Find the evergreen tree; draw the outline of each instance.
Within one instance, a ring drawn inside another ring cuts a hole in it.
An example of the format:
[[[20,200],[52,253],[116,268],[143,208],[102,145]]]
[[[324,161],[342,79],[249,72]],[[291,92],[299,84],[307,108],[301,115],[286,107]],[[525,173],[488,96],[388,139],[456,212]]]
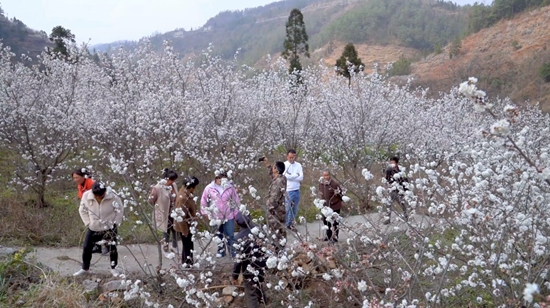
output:
[[[61,26],[57,26],[52,29],[52,31],[49,36],[49,40],[54,43],[54,47],[52,50],[52,52],[61,54],[65,56],[69,55],[67,47],[67,43],[75,43],[75,38],[74,34],[72,34],[70,30],[65,28]]]
[[[336,62],[336,70],[337,74],[341,75],[347,78],[350,86],[351,83],[351,72],[357,73],[363,70],[364,66],[361,60],[358,56],[357,52],[354,45],[352,43],[348,43],[345,47],[343,52],[340,58]]]
[[[291,74],[294,70],[301,71],[302,67],[299,58],[301,54],[309,58],[309,52],[308,37],[305,25],[301,11],[297,9],[293,9],[290,13],[286,26],[286,38],[284,42],[284,50],[282,55],[285,59],[290,60],[290,66],[289,71]]]

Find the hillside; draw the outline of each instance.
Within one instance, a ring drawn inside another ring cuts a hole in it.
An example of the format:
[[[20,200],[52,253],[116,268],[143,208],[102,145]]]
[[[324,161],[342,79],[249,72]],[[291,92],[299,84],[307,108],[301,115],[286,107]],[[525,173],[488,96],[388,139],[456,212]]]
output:
[[[355,45],[358,54],[365,66],[365,72],[370,73],[374,69],[375,65],[382,69],[389,63],[397,61],[402,56],[413,59],[421,57],[421,52],[418,50],[413,48],[395,45],[381,45],[360,43]],[[338,47],[332,48],[327,45],[315,51],[313,57],[322,58],[325,65],[329,66],[333,66],[341,55],[346,44],[345,42],[332,42],[331,44]]]
[[[50,43],[45,32],[41,31],[36,31],[29,28],[21,21],[15,18],[9,19],[5,17],[1,8],[0,9],[0,38],[3,46],[10,46],[11,50],[16,54],[19,55],[23,53],[34,57],[42,52]]]
[[[440,91],[448,91],[449,87],[456,85],[470,76],[475,76],[479,78],[479,87],[487,91],[490,97],[498,96],[503,97],[508,96],[513,100],[518,102],[528,100],[532,102],[540,101],[542,109],[550,113],[550,83],[546,83],[539,77],[538,72],[543,63],[550,63],[550,5],[542,8],[520,14],[512,19],[500,21],[493,26],[482,30],[465,38],[462,42],[462,47],[458,56],[449,60],[448,45],[440,55],[432,55],[423,60],[413,64],[413,76],[417,79],[415,85],[429,87],[434,94]]]
[[[435,0],[286,0],[272,3],[264,6],[238,11],[225,11],[208,20],[204,26],[193,31],[180,29],[148,38],[160,49],[164,40],[171,41],[175,50],[185,55],[200,53],[213,43],[214,53],[227,59],[232,58],[239,49],[239,59],[247,64],[256,65],[267,54],[275,55],[281,52],[285,34],[285,25],[289,12],[294,8],[300,9],[304,15],[310,46],[310,51],[321,50],[327,47],[330,42],[352,42],[356,44],[364,44],[385,46],[392,45],[431,52],[436,44],[445,44],[464,30],[467,15],[464,9],[448,2]],[[121,43],[108,45],[94,46],[98,51],[107,51]],[[323,52],[312,58],[310,64],[327,54]],[[133,44],[126,42],[122,45]]]

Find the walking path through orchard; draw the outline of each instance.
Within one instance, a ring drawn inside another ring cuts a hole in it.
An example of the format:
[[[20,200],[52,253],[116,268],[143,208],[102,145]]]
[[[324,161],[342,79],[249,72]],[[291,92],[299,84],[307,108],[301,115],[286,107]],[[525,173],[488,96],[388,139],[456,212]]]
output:
[[[125,274],[147,271],[155,272],[159,262],[159,247],[153,244],[118,245],[119,261],[118,269]],[[37,261],[63,276],[69,276],[81,268],[82,247],[61,248],[45,247],[38,247],[29,255]],[[387,233],[402,231],[409,227],[403,221],[396,219],[397,215],[393,215],[391,224],[383,225],[379,212],[366,215],[345,217],[345,224],[358,234],[367,235],[375,228]],[[293,246],[306,238],[309,242],[320,243],[325,231],[321,229],[323,222],[317,221],[310,223],[297,225],[297,232],[289,231],[287,237],[288,245]],[[93,254],[90,273],[103,274],[109,275],[109,256],[104,256],[100,254]],[[211,242],[206,247],[203,242],[199,243],[195,242],[195,260],[198,261],[201,257],[201,253],[205,250],[210,251],[212,256],[216,254],[216,244]],[[433,219],[419,215],[413,215],[410,220],[422,229],[433,225]],[[169,269],[182,263],[180,257],[169,259],[162,256],[162,269]],[[231,257],[223,257],[216,262],[220,267],[231,266],[232,262]],[[342,244],[349,236],[349,232],[341,230],[338,243]]]

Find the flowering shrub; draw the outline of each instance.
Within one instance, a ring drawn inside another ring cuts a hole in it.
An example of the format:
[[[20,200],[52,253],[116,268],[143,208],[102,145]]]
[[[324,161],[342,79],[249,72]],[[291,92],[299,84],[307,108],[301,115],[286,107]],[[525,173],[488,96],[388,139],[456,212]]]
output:
[[[209,51],[183,62],[167,42],[160,53],[146,43],[133,51],[121,50],[96,64],[86,56],[87,50],[73,47],[74,61],[65,61],[44,55],[35,67],[12,63],[13,54],[4,48],[0,58],[0,102],[0,146],[18,158],[14,182],[43,195],[48,183],[77,163],[92,165],[98,174],[112,182],[124,201],[128,226],[147,225],[156,236],[147,202],[150,186],[158,181],[159,170],[171,165],[208,183],[216,170],[227,170],[244,200],[240,211],[261,211],[268,182],[266,170],[258,171],[257,154],[277,152],[286,147],[298,147],[305,166],[312,168],[330,167],[347,189],[346,205],[358,204],[358,214],[365,214],[363,222],[349,222],[316,198],[313,205],[331,221],[339,221],[341,229],[350,236],[337,243],[338,249],[323,247],[309,234],[298,234],[298,245],[287,244],[287,250],[277,256],[268,244],[273,237],[261,218],[251,235],[265,242],[268,272],[265,283],[269,298],[282,306],[305,306],[349,302],[364,307],[439,307],[477,305],[498,306],[543,305],[549,288],[550,166],[550,118],[535,107],[517,107],[508,100],[489,99],[472,78],[437,99],[430,99],[422,89],[401,88],[387,83],[376,73],[369,75],[357,74],[350,85],[323,66],[303,70],[300,85],[289,82],[285,62],[278,61],[262,72],[211,56]],[[151,293],[163,288],[164,280],[171,279],[183,290],[185,305],[199,307],[220,305],[221,292],[212,285],[220,267],[210,248],[219,241],[209,227],[192,226],[197,250],[192,271],[164,270],[159,246],[159,269],[143,268],[144,272],[158,280],[155,288],[126,276],[124,299],[155,305]],[[368,208],[381,212],[391,201],[388,184],[380,177],[388,154],[401,153],[402,175],[410,179],[404,198],[412,211],[409,221],[383,227]],[[310,298],[304,290],[317,283],[326,287],[326,298]],[[176,221],[183,214],[174,212]]]

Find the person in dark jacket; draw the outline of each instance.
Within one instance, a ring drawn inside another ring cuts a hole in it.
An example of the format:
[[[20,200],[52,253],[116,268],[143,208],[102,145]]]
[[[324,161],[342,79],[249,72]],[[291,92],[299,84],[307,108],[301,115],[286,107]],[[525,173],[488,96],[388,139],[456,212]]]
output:
[[[244,279],[245,299],[247,307],[252,308],[260,307],[261,303],[265,303],[265,294],[262,285],[264,278],[264,270],[266,266],[265,254],[262,249],[263,244],[259,238],[250,230],[256,226],[250,221],[250,217],[239,212],[235,218],[236,222],[242,229],[235,238],[235,245],[238,253],[234,265],[232,276],[234,284],[238,284],[238,278],[241,273]]]
[[[342,201],[343,191],[339,183],[335,180],[331,178],[330,170],[324,170],[320,179],[319,188],[319,193],[321,198],[325,201],[325,205],[331,208],[335,212],[339,214],[342,206]],[[328,218],[323,216],[323,221],[324,225],[328,227],[326,233],[326,237],[322,240],[327,241],[337,242],[339,233],[338,222],[334,220],[334,224],[326,220]]]
[[[394,203],[399,203],[403,211],[405,221],[408,221],[408,214],[404,196],[406,189],[407,191],[408,179],[405,175],[400,169],[398,164],[399,162],[399,158],[395,156],[390,159],[390,164],[386,172],[386,180],[389,186],[390,191],[391,203],[387,207],[387,216],[383,224],[389,224],[391,220],[391,214],[392,208]]]

